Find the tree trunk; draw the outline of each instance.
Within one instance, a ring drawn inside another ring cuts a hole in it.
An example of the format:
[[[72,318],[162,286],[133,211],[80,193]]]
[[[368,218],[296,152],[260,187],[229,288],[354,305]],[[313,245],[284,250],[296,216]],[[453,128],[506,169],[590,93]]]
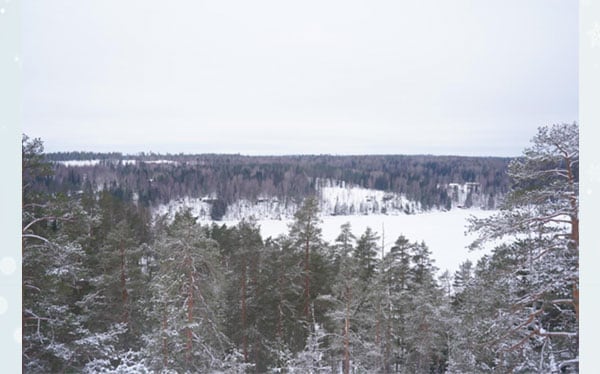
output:
[[[246,296],[246,259],[245,255],[242,261],[241,284],[241,303],[242,335],[242,344],[243,348],[244,362],[248,361],[247,336],[246,332],[247,328],[246,323],[247,325]]]
[[[279,296],[278,309],[277,334],[277,336],[282,342],[283,338],[283,311],[282,307],[283,305],[283,284],[284,280],[283,273],[283,262],[279,273],[278,285],[278,292]]]
[[[570,196],[570,203],[572,211],[570,217],[571,225],[571,239],[572,239],[575,251],[579,252],[579,229],[578,206],[577,196]],[[577,193],[575,186],[575,179],[571,165],[571,160],[569,156],[565,158],[568,180],[569,184],[573,193]],[[573,289],[573,302],[577,320],[579,321],[579,294],[578,287],[579,279],[578,277],[574,280]]]
[[[186,352],[186,360],[189,365],[191,358],[193,346],[193,335],[191,325],[193,321],[194,294],[194,285],[195,281],[191,261],[191,259],[188,259],[189,265],[189,279],[187,307],[187,318],[188,326],[186,330],[187,339]]]
[[[167,326],[167,313],[166,309],[163,313],[162,326],[162,333],[163,339],[162,337],[163,349],[163,368],[167,369],[168,361],[168,345],[166,332]]]
[[[310,316],[310,272],[309,274],[310,266],[310,243],[309,234],[307,237],[305,247],[305,286],[304,295],[305,299],[304,310],[304,314],[307,321],[309,320]]]
[[[120,267],[120,273],[122,300],[122,305],[123,309],[122,322],[128,325],[129,323],[128,298],[128,293],[126,285],[126,270],[125,249],[122,241],[120,244],[120,258],[121,262]]]
[[[349,327],[350,321],[349,323],[350,312],[351,292],[350,288],[346,285],[346,305],[345,316],[344,339],[344,359],[343,366],[344,374],[349,374],[350,366],[349,341]]]

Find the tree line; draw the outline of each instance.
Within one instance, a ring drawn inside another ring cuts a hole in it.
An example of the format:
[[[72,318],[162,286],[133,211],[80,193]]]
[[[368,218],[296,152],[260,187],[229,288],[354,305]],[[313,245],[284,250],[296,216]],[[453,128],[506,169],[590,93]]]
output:
[[[64,152],[44,155],[48,160],[53,161],[54,173],[39,180],[37,188],[52,193],[60,192],[67,193],[105,189],[125,200],[135,199],[145,206],[154,206],[167,203],[174,199],[185,197],[200,198],[214,194],[221,208],[241,199],[253,201],[265,196],[276,197],[281,201],[292,201],[298,205],[305,197],[316,194],[318,179],[343,181],[349,185],[404,194],[411,200],[419,202],[424,209],[451,207],[452,197],[447,188],[449,183],[478,183],[483,193],[494,201],[499,201],[508,192],[509,184],[506,172],[510,158],[484,157],[375,155],[367,156],[340,156],[318,155],[286,156],[254,156],[206,154],[202,155],[174,155],[142,154],[126,157],[119,153],[108,154],[81,152]],[[60,164],[59,160],[100,160],[97,164],[77,167]],[[157,163],[160,159],[170,163]]]
[[[34,373],[61,372],[216,372],[389,373],[544,372],[578,372],[578,130],[576,124],[541,128],[524,155],[509,165],[512,187],[499,214],[471,222],[470,229],[480,234],[475,247],[486,241],[509,238],[475,264],[466,260],[454,274],[439,274],[426,244],[400,235],[391,248],[382,248],[380,235],[370,228],[357,235],[349,223],[342,225],[337,239],[331,244],[323,241],[316,198],[305,198],[286,234],[263,239],[256,223],[245,219],[235,226],[198,224],[189,211],[177,214],[174,220],[151,219],[148,207],[118,197],[108,189],[72,195],[35,190],[31,187],[57,170],[44,158],[42,140],[23,137],[23,371]]]

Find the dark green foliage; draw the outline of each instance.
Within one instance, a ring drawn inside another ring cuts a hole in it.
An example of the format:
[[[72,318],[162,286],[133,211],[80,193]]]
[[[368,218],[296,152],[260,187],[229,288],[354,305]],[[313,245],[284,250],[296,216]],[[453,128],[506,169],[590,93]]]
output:
[[[374,276],[377,263],[377,258],[379,251],[378,242],[380,238],[369,226],[357,241],[353,256],[356,258],[359,268],[359,277],[362,281],[367,282]]]
[[[447,190],[433,187],[448,182],[478,181],[494,203],[493,194],[506,191],[505,159],[416,156],[343,156],[246,157],[237,155],[137,155],[135,165],[115,162],[122,154],[53,154],[52,160],[100,158],[98,166],[76,168],[47,164],[41,141],[23,136],[23,354],[24,372],[141,372],[317,372],[446,373],[576,371],[578,351],[578,302],[575,298],[578,284],[578,157],[572,137],[575,129],[567,125],[539,131],[535,145],[509,167],[515,185],[500,216],[474,222],[482,240],[520,233],[519,239],[498,247],[476,264],[464,262],[452,278],[447,272],[438,283],[437,270],[427,245],[402,236],[383,254],[378,234],[369,228],[357,240],[348,224],[342,226],[337,241],[331,245],[322,239],[317,199],[309,196],[315,192],[317,178],[341,179],[360,186],[403,192],[429,206],[451,206]],[[244,221],[235,226],[200,225],[188,210],[172,219],[150,216],[148,206],[180,196],[209,196],[214,220],[222,218],[228,203],[240,198],[257,199],[262,194],[304,200],[285,236],[263,240],[256,222]],[[550,139],[565,143],[571,151],[555,156]],[[149,163],[164,158],[175,163]]]
[[[220,221],[225,214],[226,212],[227,206],[226,202],[220,199],[217,199],[212,202],[210,212],[210,216],[212,220],[216,221]]]
[[[506,242],[495,249],[492,256],[478,264],[474,279],[462,285],[455,301],[458,314],[468,321],[478,320],[479,328],[466,327],[458,330],[456,340],[468,347],[455,350],[451,356],[451,366],[461,370],[467,367],[506,372],[575,372],[578,364],[579,308],[579,199],[578,195],[579,175],[578,125],[574,123],[541,127],[522,157],[510,163],[509,172],[513,187],[499,213],[486,219],[472,221],[472,229],[480,235],[473,247],[487,241],[501,239]],[[476,340],[478,349],[473,349],[468,342]]]
[[[52,192],[77,193],[87,181],[95,186],[104,187],[123,199],[130,199],[135,192],[141,205],[154,206],[182,197],[204,197],[216,193],[219,200],[228,205],[240,199],[255,201],[262,196],[273,196],[282,201],[300,201],[316,192],[315,180],[338,180],[356,186],[405,194],[409,199],[420,202],[424,208],[446,207],[450,202],[445,186],[449,183],[477,182],[485,193],[499,198],[508,191],[508,180],[505,173],[510,159],[502,158],[440,156],[404,156],[392,155],[370,156],[251,156],[229,155],[173,155],[141,154],[133,156],[125,156],[117,153],[103,154],[74,152],[49,154],[46,158],[54,162],[69,160],[100,160],[96,165],[90,166],[69,167],[55,162],[53,178],[43,178],[38,181],[38,188]],[[217,205],[214,219],[220,218],[222,205]],[[122,163],[123,159],[136,160],[136,164]],[[152,163],[159,160],[165,160],[171,163]]]
[[[48,169],[43,162],[41,142],[37,140],[31,141],[24,135],[23,144],[23,247],[23,369],[27,372],[67,372],[87,370],[98,362],[120,357],[121,338],[127,331],[126,324],[107,310],[103,313],[99,313],[103,305],[111,302],[109,294],[102,295],[103,286],[97,284],[98,269],[93,265],[98,264],[98,241],[93,239],[93,229],[99,222],[93,212],[98,206],[87,201],[85,206],[80,198],[70,198],[60,195],[44,195],[31,192],[30,181],[48,175]]]
[[[222,323],[222,289],[219,285],[223,282],[223,273],[218,258],[217,243],[206,236],[206,230],[198,224],[188,211],[176,215],[174,221],[161,232],[155,244],[160,265],[154,281],[151,285],[153,291],[151,316],[161,324],[148,332],[145,338],[151,342],[147,347],[151,365],[155,370],[166,369],[181,372],[203,372],[220,368],[224,364],[226,352],[230,344],[223,332]]]

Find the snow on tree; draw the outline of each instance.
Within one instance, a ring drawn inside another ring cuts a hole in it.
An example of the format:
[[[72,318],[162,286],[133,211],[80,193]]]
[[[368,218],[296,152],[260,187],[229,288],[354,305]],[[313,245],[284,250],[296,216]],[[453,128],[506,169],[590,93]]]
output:
[[[323,247],[322,232],[319,226],[321,221],[318,215],[318,201],[316,197],[310,197],[305,200],[300,208],[296,213],[294,217],[294,221],[291,225],[289,235],[295,246],[304,252],[304,302],[303,313],[307,321],[310,316],[311,292],[311,279],[313,276],[313,272],[311,268],[311,256],[317,252]]]
[[[259,321],[262,316],[260,311],[263,306],[258,304],[262,297],[259,293],[263,291],[260,279],[265,253],[259,228],[253,220],[243,220],[237,225],[231,228],[212,226],[211,236],[219,242],[221,261],[225,266],[225,287],[223,303],[225,307],[225,317],[224,330],[241,354],[241,361],[257,368],[262,360],[261,354],[264,338],[259,332]]]
[[[333,357],[333,366],[338,368],[340,361],[342,372],[346,374],[350,372],[353,361],[357,360],[355,350],[361,344],[357,329],[356,320],[359,307],[363,302],[365,294],[364,286],[357,277],[358,266],[356,258],[350,256],[355,238],[351,231],[351,224],[347,223],[341,226],[341,230],[336,242],[336,252],[337,274],[332,287],[332,294],[326,297],[331,304],[328,314],[331,324],[332,334],[330,353]]]
[[[434,279],[437,269],[433,264],[428,247],[423,243],[410,242],[406,237],[400,236],[381,262],[381,271],[378,277],[377,288],[385,291],[379,295],[382,314],[382,328],[381,339],[383,363],[380,371],[387,372],[407,371],[412,372],[439,372],[444,370],[446,360],[447,340],[446,336],[447,326],[447,301],[442,290]]]
[[[44,194],[34,188],[36,180],[52,177],[51,167],[44,161],[42,141],[38,139],[31,139],[24,134],[22,143],[23,191],[22,228],[23,288],[23,370],[29,372],[55,372],[80,370],[83,364],[97,358],[107,358],[115,353],[118,337],[126,331],[120,323],[93,330],[90,323],[92,315],[89,311],[97,296],[94,289],[87,284],[89,274],[88,255],[82,246],[77,224],[85,222],[86,215],[78,201],[59,195]]]
[[[154,283],[154,303],[153,315],[159,327],[148,337],[149,351],[154,368],[194,372],[218,369],[222,366],[226,349],[229,345],[228,340],[222,332],[219,307],[221,276],[216,250],[216,242],[206,237],[206,233],[187,210],[186,212],[177,215],[175,221],[168,227],[156,244],[160,258],[160,267]]]
[[[578,352],[578,289],[579,227],[578,192],[579,172],[578,125],[574,123],[541,127],[522,157],[515,160],[509,165],[509,174],[513,182],[512,189],[498,214],[486,219],[472,219],[471,231],[479,233],[479,238],[473,244],[473,249],[487,241],[499,239],[509,240],[507,244],[496,250],[496,254],[502,253],[506,256],[510,256],[498,281],[509,280],[511,293],[507,297],[506,304],[499,313],[514,317],[506,321],[504,333],[496,343],[501,357],[511,357],[510,360],[499,361],[497,365],[522,370],[534,370],[552,372],[561,367],[572,371],[577,366]]]
[[[173,222],[158,216],[152,223],[141,201],[160,198],[162,191],[145,187],[137,203],[128,196],[129,187],[136,179],[111,180],[106,173],[106,188],[99,192],[88,179],[81,193],[66,195],[43,187],[55,183],[51,167],[44,162],[42,141],[23,136],[23,340],[24,370],[30,372],[224,372],[417,372],[576,372],[578,353],[578,251],[579,246],[577,125],[542,127],[523,156],[509,164],[513,187],[498,215],[472,222],[472,229],[480,235],[473,248],[489,240],[504,239],[504,243],[474,265],[466,260],[452,278],[448,272],[437,281],[436,268],[427,245],[400,237],[385,255],[380,257],[379,235],[369,228],[357,240],[348,224],[342,226],[336,242],[330,245],[322,240],[317,199],[307,198],[297,212],[288,234],[262,241],[257,225],[247,220],[234,227],[199,225],[189,211],[177,214]],[[180,169],[159,166],[139,169],[144,181],[160,172],[169,178]],[[221,182],[219,196],[233,196],[236,186]],[[414,196],[423,193],[412,183]],[[72,180],[78,176],[61,169]],[[185,188],[174,183],[168,188]],[[252,189],[259,191],[258,181]]]
[[[304,350],[298,353],[287,368],[290,373],[305,373],[309,374],[330,373],[331,371],[325,359],[325,349],[323,346],[323,342],[327,334],[326,333],[322,326],[314,321],[314,312],[312,321]]]
[[[370,227],[367,227],[365,231],[357,241],[353,256],[357,259],[359,266],[359,277],[366,282],[370,280],[375,274],[377,263],[377,257],[379,254],[379,249],[378,242],[380,238]]]

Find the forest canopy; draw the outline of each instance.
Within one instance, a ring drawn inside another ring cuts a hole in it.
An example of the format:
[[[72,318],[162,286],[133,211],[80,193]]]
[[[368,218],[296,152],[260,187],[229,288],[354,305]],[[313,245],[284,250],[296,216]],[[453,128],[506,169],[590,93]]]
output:
[[[185,197],[199,198],[214,195],[224,207],[241,199],[255,201],[264,196],[269,196],[300,203],[305,197],[316,194],[318,180],[342,181],[348,185],[403,194],[410,200],[418,202],[426,209],[447,207],[451,201],[447,188],[450,183],[477,183],[483,192],[499,201],[509,189],[509,182],[506,173],[510,158],[415,155],[371,155],[339,156],[323,155],[267,156],[218,155],[214,154],[190,155],[178,155],[140,154],[133,156],[125,156],[119,153],[64,152],[44,155],[54,168],[54,174],[46,178],[38,187],[50,192],[72,193],[77,191],[104,189],[109,190],[123,199],[130,200],[136,193],[140,203],[146,206],[154,206],[167,203],[174,199]],[[77,166],[69,165],[68,161],[81,161]]]
[[[23,200],[22,221],[23,265],[23,370],[32,373],[71,372],[95,373],[295,372],[310,373],[342,372],[479,373],[578,372],[579,151],[577,123],[542,127],[522,156],[515,160],[424,156],[309,156],[248,158],[243,156],[171,156],[175,163],[113,163],[112,156],[93,166],[74,168],[54,163],[62,156],[44,154],[42,140],[23,136]],[[479,236],[473,247],[502,237],[505,241],[475,264],[466,260],[455,273],[439,275],[427,244],[400,235],[383,254],[379,234],[370,228],[361,233],[353,232],[350,222],[341,226],[337,239],[329,244],[322,237],[318,207],[311,193],[310,177],[328,175],[372,188],[405,189],[434,205],[443,202],[433,186],[447,178],[484,183],[507,194],[498,213],[486,219],[473,219],[469,228]],[[273,187],[274,193],[297,193],[302,202],[287,233],[275,238],[262,238],[257,223],[247,219],[234,226],[200,224],[188,210],[177,214],[173,220],[152,219],[149,206],[126,198],[130,187],[157,197],[215,188],[224,201],[251,192],[247,180]],[[155,191],[147,181],[162,181]],[[97,183],[106,183],[109,188],[94,188]]]

